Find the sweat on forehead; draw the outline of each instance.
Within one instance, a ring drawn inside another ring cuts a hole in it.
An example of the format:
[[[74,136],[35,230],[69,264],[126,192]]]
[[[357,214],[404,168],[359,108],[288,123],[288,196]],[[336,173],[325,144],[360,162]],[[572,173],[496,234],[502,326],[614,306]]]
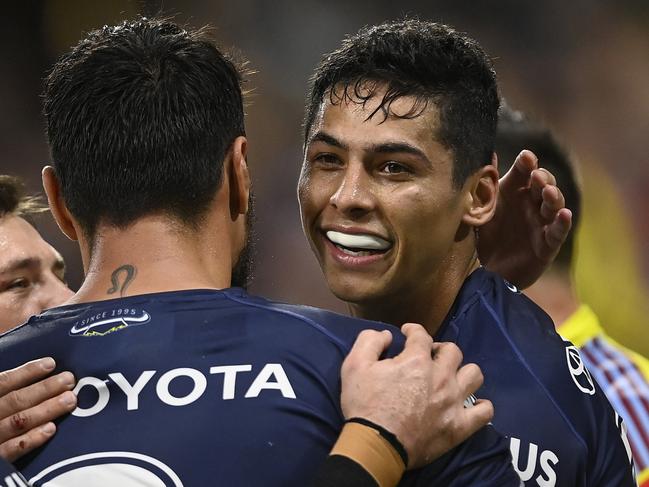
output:
[[[372,107],[367,117],[368,120],[379,114],[385,119],[389,117],[400,118],[415,118],[421,115],[432,101],[427,94],[415,89],[404,91],[393,85],[379,80],[368,80],[360,78],[353,83],[347,84],[339,83],[328,90],[324,97],[332,104],[344,103],[361,105],[365,109]],[[396,100],[401,102],[393,107]]]
[[[325,93],[313,120],[306,142],[308,144],[316,131],[328,107],[335,106],[362,113],[365,123],[370,121],[379,125],[389,120],[409,120],[421,118],[431,131],[431,136],[436,137],[436,132],[440,125],[439,111],[434,100],[428,97],[413,95],[404,95],[396,92],[387,85],[379,81],[367,81],[351,85],[344,85],[340,84],[332,88]]]

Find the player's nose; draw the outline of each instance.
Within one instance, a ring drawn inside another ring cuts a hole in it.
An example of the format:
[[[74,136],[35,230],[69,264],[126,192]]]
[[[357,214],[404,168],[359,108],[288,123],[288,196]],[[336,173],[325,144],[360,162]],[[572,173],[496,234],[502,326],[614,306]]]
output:
[[[358,214],[362,214],[371,211],[374,207],[374,196],[372,192],[370,177],[361,163],[349,163],[339,180],[335,191],[330,198],[330,204],[342,213],[351,215]]]

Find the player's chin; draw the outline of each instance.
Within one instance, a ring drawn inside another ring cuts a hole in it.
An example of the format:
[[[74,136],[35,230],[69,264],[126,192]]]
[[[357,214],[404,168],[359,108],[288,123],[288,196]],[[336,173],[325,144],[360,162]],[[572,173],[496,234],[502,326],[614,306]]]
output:
[[[327,283],[332,293],[339,299],[348,303],[361,305],[367,303],[373,302],[382,297],[381,289],[377,280],[366,276],[362,278],[355,276],[353,278],[347,277],[339,277],[327,276]]]

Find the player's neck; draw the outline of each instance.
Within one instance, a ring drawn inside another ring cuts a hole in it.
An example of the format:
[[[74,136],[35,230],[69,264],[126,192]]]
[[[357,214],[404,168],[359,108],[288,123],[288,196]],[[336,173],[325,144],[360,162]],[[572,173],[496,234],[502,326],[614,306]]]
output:
[[[385,296],[373,302],[350,304],[351,313],[357,317],[384,322],[399,326],[407,322],[415,322],[423,325],[432,336],[436,334],[452,306],[466,278],[480,265],[475,250],[470,254],[465,253],[461,256],[456,253],[451,253],[429,277],[426,281],[414,284],[411,288],[399,292],[392,296]]]
[[[219,289],[229,287],[232,267],[231,246],[229,239],[216,237],[226,233],[217,230],[194,232],[178,224],[173,224],[166,217],[153,216],[140,219],[126,229],[102,228],[95,240],[92,252],[88,252],[86,274],[83,284],[70,303],[104,300],[127,296],[188,289],[210,288]]]
[[[580,306],[580,302],[568,272],[558,271],[551,270],[547,272],[532,286],[525,290],[525,294],[537,304],[551,317],[557,328],[571,316]]]

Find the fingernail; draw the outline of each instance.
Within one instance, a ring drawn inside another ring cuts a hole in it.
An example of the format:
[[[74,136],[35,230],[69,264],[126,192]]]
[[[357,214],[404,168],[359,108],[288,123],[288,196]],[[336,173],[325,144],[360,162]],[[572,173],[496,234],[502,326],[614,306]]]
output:
[[[65,371],[60,374],[59,375],[59,379],[62,384],[70,388],[73,388],[75,384],[75,379],[74,375],[70,372]]]
[[[67,391],[61,395],[59,399],[59,400],[62,404],[67,407],[71,407],[76,405],[76,396],[71,391]]]
[[[47,371],[50,371],[54,369],[56,364],[53,358],[49,357],[47,357],[40,360],[40,364],[43,369]]]
[[[61,372],[59,375],[59,379],[63,385],[70,388],[71,389],[73,388],[75,383],[74,376],[71,372]]]
[[[56,429],[55,424],[51,422],[46,424],[41,427],[41,432],[42,432],[47,435],[52,435],[55,433]]]

